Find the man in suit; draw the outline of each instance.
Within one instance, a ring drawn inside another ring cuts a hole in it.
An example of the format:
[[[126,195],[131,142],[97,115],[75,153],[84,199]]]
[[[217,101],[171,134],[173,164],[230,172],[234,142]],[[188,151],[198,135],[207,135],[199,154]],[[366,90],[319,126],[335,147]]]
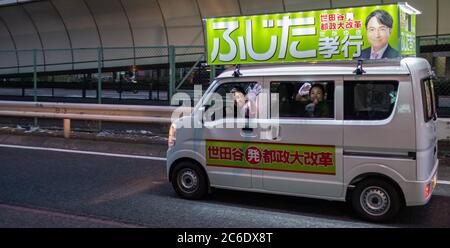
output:
[[[395,58],[400,56],[399,52],[393,48],[389,44],[389,39],[392,31],[393,23],[393,19],[391,15],[387,12],[383,10],[376,10],[369,15],[366,19],[365,25],[367,32],[368,40],[371,46],[371,47],[365,49],[361,52],[360,59],[376,59],[391,58]]]

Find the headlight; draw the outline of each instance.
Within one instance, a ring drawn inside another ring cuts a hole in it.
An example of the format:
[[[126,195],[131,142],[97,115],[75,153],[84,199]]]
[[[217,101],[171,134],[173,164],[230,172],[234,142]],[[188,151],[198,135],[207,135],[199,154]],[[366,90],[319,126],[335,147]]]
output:
[[[174,146],[176,141],[176,125],[173,123],[170,128],[169,131],[168,142],[168,146],[169,148]]]

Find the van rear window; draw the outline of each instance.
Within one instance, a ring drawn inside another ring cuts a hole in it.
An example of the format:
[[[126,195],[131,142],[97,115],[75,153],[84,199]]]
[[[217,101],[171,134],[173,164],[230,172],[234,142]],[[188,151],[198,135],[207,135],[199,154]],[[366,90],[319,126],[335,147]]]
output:
[[[394,108],[397,97],[398,87],[398,81],[344,81],[344,120],[380,120],[387,119],[391,114]]]
[[[434,86],[433,82],[431,78],[426,78],[421,81],[422,93],[423,104],[424,110],[424,118],[425,122],[427,122],[434,118],[436,114],[436,104]]]

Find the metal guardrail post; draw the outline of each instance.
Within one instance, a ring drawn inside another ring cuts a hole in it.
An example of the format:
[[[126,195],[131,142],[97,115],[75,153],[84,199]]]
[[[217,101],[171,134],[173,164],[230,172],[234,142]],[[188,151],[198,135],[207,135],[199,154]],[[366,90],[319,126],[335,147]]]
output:
[[[172,97],[175,92],[176,76],[176,60],[175,55],[176,57],[175,50],[175,46],[171,45],[173,46],[169,46],[169,70],[170,81],[169,82],[169,93],[168,98],[170,104],[170,102]]]
[[[63,130],[64,138],[68,139],[69,137],[70,139],[71,124],[71,120],[69,119],[63,119]]]

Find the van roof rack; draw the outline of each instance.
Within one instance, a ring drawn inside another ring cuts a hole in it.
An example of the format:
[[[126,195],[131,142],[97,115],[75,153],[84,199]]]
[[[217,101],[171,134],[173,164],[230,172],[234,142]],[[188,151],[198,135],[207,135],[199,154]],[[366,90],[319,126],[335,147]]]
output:
[[[372,60],[368,59],[360,60],[362,59],[356,60],[358,59],[350,60],[325,61],[316,61],[294,62],[283,62],[278,64],[287,65],[331,65],[329,64],[336,65],[354,65],[355,62],[363,61],[363,62],[365,66],[372,65],[396,66],[399,66],[403,58],[386,58],[384,59],[380,59]],[[242,65],[243,67],[266,66],[272,66],[277,65],[277,63],[254,63],[250,64],[244,64]],[[240,69],[241,65],[236,65],[235,70],[236,71],[240,73]],[[243,74],[238,74],[241,75]]]
[[[363,60],[358,60],[358,63],[355,71],[352,72],[355,73],[357,75],[362,75],[367,72],[363,69]]]
[[[238,77],[242,76],[242,73],[240,71],[240,66],[241,66],[240,64],[236,64],[233,74],[234,77]]]

